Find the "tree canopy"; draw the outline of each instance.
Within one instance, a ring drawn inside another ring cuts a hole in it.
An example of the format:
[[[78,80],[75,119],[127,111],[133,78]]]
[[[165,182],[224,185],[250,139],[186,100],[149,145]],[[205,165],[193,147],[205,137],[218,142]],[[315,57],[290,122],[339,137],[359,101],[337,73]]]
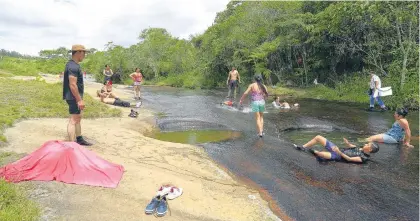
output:
[[[367,70],[374,70],[386,84],[394,87],[394,93],[418,100],[419,5],[415,2],[405,2],[393,1],[389,2],[367,1],[340,2],[300,1],[289,2],[285,1],[230,1],[225,10],[217,14],[212,25],[202,34],[190,36],[187,40],[172,36],[167,30],[157,27],[148,28],[139,32],[138,43],[127,47],[116,45],[111,41],[106,44],[103,51],[93,49],[82,66],[100,79],[104,65],[108,64],[126,80],[137,66],[141,69],[147,81],[175,86],[194,88],[210,88],[224,86],[227,73],[232,67],[236,67],[245,81],[251,79],[254,74],[259,73],[263,74],[265,82],[270,85],[283,84],[305,87],[315,80],[329,87],[336,87],[346,81],[348,87],[357,85],[368,78]],[[55,50],[42,50],[39,55],[51,58],[65,57],[66,49],[62,47]]]

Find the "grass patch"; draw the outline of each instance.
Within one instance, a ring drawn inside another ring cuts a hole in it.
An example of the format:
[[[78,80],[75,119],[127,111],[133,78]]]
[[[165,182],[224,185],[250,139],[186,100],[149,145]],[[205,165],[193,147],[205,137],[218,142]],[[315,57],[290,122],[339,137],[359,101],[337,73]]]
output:
[[[68,105],[62,98],[62,83],[52,84],[48,84],[41,81],[25,81],[9,79],[0,79],[0,108],[0,141],[6,142],[6,140],[3,134],[4,129],[9,126],[12,126],[15,121],[19,119],[48,117],[68,117]],[[111,108],[106,105],[95,100],[85,93],[84,101],[85,99],[86,109],[83,114],[84,119],[85,118],[112,117],[121,116],[121,111],[117,109]]]
[[[38,206],[33,202],[28,199],[24,191],[21,191],[20,188],[15,185],[6,182],[2,179],[0,179],[0,220],[5,221],[23,221],[23,220],[27,221],[38,220],[40,214],[40,210]]]
[[[26,195],[24,190],[20,187],[11,183],[7,182],[0,178],[0,220],[5,221],[27,221],[38,220],[40,215],[40,208],[33,202],[28,199]],[[0,152],[0,165],[3,165],[11,161],[12,158],[16,158],[18,155],[14,153],[10,152]]]
[[[66,63],[67,59],[63,58],[45,59],[34,59],[16,58],[4,56],[0,61],[0,67],[3,71],[10,72],[18,76],[37,76],[40,72],[47,73],[57,74],[63,71]]]
[[[13,77],[14,75],[6,71],[2,70],[0,70],[0,77]]]
[[[267,87],[268,91],[268,92],[270,95],[274,95],[273,98],[275,99],[276,96],[283,97],[283,96],[302,97],[306,94],[306,91],[302,89],[298,88],[294,88],[278,87]]]
[[[0,165],[2,163],[3,159],[8,157],[13,155],[11,154],[13,153],[7,152],[4,152],[0,153]]]

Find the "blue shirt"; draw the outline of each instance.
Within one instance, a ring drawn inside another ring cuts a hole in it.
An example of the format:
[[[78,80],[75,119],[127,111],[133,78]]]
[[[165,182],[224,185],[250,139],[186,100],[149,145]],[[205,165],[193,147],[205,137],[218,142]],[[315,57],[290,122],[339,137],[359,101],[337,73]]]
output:
[[[403,140],[405,135],[404,129],[402,128],[398,122],[397,120],[392,126],[385,134],[386,134],[392,137],[397,141],[399,141],[399,142]]]

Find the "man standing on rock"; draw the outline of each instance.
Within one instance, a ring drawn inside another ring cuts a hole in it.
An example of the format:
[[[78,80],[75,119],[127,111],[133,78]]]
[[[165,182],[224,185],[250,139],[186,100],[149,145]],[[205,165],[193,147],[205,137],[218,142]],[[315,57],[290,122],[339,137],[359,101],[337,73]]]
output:
[[[239,85],[240,82],[241,84],[239,72],[237,71],[235,67],[232,67],[232,69],[229,73],[227,81],[227,84],[229,88],[228,96],[225,98],[229,98],[232,99],[232,98],[231,94],[233,90],[233,97],[235,101],[236,99],[236,90]]]
[[[67,129],[69,141],[76,141],[79,145],[91,146],[92,144],[84,140],[81,134],[81,126],[80,124],[82,115],[81,114],[82,110],[84,110],[85,106],[83,99],[84,90],[83,75],[79,63],[82,62],[85,57],[86,51],[85,47],[82,45],[72,45],[72,59],[68,61],[65,67],[63,83],[63,100],[67,100],[66,101],[69,107],[69,111],[70,117]]]

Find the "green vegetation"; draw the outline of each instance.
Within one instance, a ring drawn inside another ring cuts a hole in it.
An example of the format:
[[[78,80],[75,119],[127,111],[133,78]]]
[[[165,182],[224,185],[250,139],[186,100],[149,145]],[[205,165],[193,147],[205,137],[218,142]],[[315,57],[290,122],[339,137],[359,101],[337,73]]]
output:
[[[253,2],[231,1],[225,10],[217,14],[214,24],[201,35],[193,36],[188,40],[177,39],[161,28],[151,28],[142,31],[139,36],[139,43],[126,48],[108,42],[106,51],[93,53],[84,66],[100,80],[104,64],[109,64],[121,74],[124,82],[129,83],[128,75],[137,67],[142,68],[145,79],[153,84],[192,88],[203,88],[224,87],[227,73],[233,66],[237,67],[243,79],[249,82],[255,73],[263,73],[267,85],[283,86],[287,84],[305,88],[308,97],[315,96],[327,99],[346,101],[368,102],[367,92],[369,79],[367,72],[371,68],[381,77],[384,86],[392,86],[394,96],[384,98],[389,106],[409,105],[418,108],[419,101],[418,78],[418,4],[411,2],[275,2],[271,1]],[[324,86],[309,88],[315,79]]]
[[[10,72],[18,76],[36,76],[40,73],[47,73],[56,74],[61,73],[64,69],[65,64],[67,60],[62,58],[46,59],[29,59],[21,58],[3,57],[0,61],[0,70],[0,76],[2,72]]]
[[[26,81],[7,79],[0,79],[0,94],[2,95],[0,98],[0,141],[5,141],[5,137],[1,134],[5,127],[13,125],[14,122],[19,119],[45,117],[68,117],[68,105],[61,99],[62,95],[62,84],[48,84],[41,81]],[[95,100],[88,95],[85,95],[85,101],[87,108],[83,115],[86,118],[105,117],[118,116],[122,113],[119,110],[107,107],[106,105]]]
[[[35,203],[27,199],[27,197],[24,193],[24,191],[20,191],[18,187],[12,184],[8,183],[1,179],[0,180],[0,220],[5,221],[19,221],[23,220],[27,221],[38,220],[40,212],[39,208],[35,204]]]
[[[308,87],[304,89],[300,88],[287,88],[283,87],[269,88],[269,93],[276,95],[283,96],[287,95],[299,98],[312,98],[326,100],[345,102],[351,102],[369,104],[369,97],[367,94],[366,86],[369,79],[363,77],[353,76],[339,82],[333,87],[328,87],[321,84],[314,86]],[[411,81],[406,83],[406,87],[404,87],[403,93],[395,93],[395,88],[393,88],[394,94],[393,96],[382,97],[382,99],[389,108],[394,109],[403,105],[404,105],[411,109],[418,109],[418,93],[415,91],[418,90],[418,81]],[[393,80],[385,77],[382,81],[382,85],[387,86],[392,84]],[[412,78],[416,80],[416,77]]]
[[[27,221],[38,220],[40,214],[40,210],[38,206],[27,198],[24,191],[20,190],[18,186],[6,182],[2,179],[0,179],[0,220],[5,221],[19,221],[23,220]],[[4,152],[0,154],[0,165],[4,165],[6,160],[12,156],[17,155],[9,152]]]
[[[138,43],[127,47],[116,45],[111,41],[106,44],[104,51],[92,50],[81,66],[88,72],[94,74],[98,80],[103,80],[102,71],[105,64],[110,64],[112,69],[121,76],[123,83],[132,83],[128,76],[137,67],[141,68],[147,84],[164,85],[191,88],[207,88],[224,87],[228,72],[233,65],[238,69],[244,82],[250,82],[254,73],[262,73],[266,84],[272,86],[290,85],[306,89],[308,96],[315,92],[323,98],[345,101],[367,102],[366,93],[369,81],[368,70],[374,70],[377,75],[381,77],[384,86],[392,86],[394,95],[385,99],[390,106],[407,105],[418,108],[419,101],[418,70],[419,7],[415,2],[346,1],[330,2],[308,1],[304,2],[266,1],[231,1],[224,11],[218,13],[212,26],[203,33],[191,37],[187,40],[174,37],[164,29],[155,27],[139,31]],[[11,70],[19,70],[19,76],[34,70],[54,73],[63,71],[64,57],[69,55],[64,47],[54,50],[42,50],[39,55],[50,59],[43,59],[19,61],[23,64],[16,68],[8,58],[0,62],[0,69]],[[312,87],[315,79],[326,87]]]

